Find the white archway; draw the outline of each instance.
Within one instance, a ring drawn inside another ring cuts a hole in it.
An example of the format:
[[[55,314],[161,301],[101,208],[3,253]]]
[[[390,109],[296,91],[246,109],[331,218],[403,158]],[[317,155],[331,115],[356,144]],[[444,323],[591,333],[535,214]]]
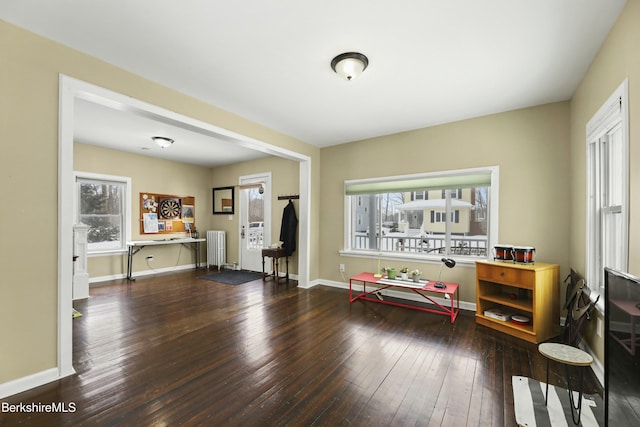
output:
[[[226,140],[269,154],[299,162],[300,199],[299,204],[299,250],[298,279],[300,287],[307,287],[309,280],[310,205],[311,177],[311,158],[305,155],[260,141],[165,109],[64,75],[60,75],[59,88],[58,222],[58,376],[61,378],[75,373],[72,363],[72,294],[73,220],[74,216],[73,207],[73,170],[74,100],[82,99],[163,122],[169,122],[174,126],[180,126],[199,133]]]

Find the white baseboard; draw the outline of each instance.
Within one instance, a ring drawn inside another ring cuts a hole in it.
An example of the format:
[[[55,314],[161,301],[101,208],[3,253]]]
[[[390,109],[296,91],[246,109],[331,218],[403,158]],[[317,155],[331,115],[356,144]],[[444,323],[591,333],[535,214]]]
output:
[[[28,390],[60,379],[58,368],[52,368],[40,372],[0,384],[0,398],[5,398]]]
[[[163,268],[138,271],[133,272],[133,278],[147,276],[160,273],[182,271],[196,268],[195,267],[195,264],[184,264],[186,265],[175,266]],[[94,277],[89,279],[89,284],[96,284],[109,281],[122,279],[126,279],[126,273],[121,274],[105,276]],[[294,274],[290,274],[290,279],[294,280],[298,280],[298,275]],[[282,272],[280,272],[280,279],[283,279],[284,277]]]
[[[134,278],[139,277],[147,276],[155,274],[162,273],[187,270],[195,268],[195,264],[187,264],[183,265],[162,268],[136,271],[132,274]],[[122,279],[126,279],[126,273],[106,276],[94,277],[89,279],[89,285],[103,282]]]

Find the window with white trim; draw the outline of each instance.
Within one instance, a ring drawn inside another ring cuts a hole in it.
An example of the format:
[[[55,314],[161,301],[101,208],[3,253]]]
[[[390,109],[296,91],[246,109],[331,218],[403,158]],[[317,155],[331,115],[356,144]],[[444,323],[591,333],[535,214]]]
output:
[[[587,228],[586,279],[591,288],[596,290],[604,285],[604,266],[626,272],[628,267],[628,202],[629,180],[628,141],[628,94],[626,79],[587,124],[587,150]]]
[[[126,250],[126,241],[130,239],[131,233],[130,192],[131,178],[80,172],[75,172],[76,190],[75,204],[76,208],[76,223],[81,223],[90,227],[88,234],[88,254],[115,252],[121,252]]]
[[[498,189],[498,166],[361,180],[345,181],[345,248],[342,252],[362,255],[385,253],[411,258],[439,258],[443,255],[455,255],[472,259],[487,258],[496,239],[497,217],[497,205]]]

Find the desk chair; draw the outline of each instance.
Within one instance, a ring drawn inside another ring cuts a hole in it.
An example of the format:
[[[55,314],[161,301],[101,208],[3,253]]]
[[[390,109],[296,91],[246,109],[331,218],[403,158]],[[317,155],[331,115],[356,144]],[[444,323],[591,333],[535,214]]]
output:
[[[540,353],[547,359],[546,376],[545,406],[548,400],[549,368],[551,360],[565,365],[566,376],[573,421],[576,425],[580,424],[584,376],[584,372],[593,362],[592,356],[577,347],[581,339],[580,333],[585,321],[590,320],[590,314],[598,300],[591,302],[590,297],[590,290],[583,279],[579,278],[572,269],[571,274],[564,280],[571,279],[567,287],[567,300],[565,306],[567,313],[562,338],[565,343],[541,343],[538,348]],[[572,366],[580,370],[579,392],[577,406],[574,400],[573,387],[570,374]]]

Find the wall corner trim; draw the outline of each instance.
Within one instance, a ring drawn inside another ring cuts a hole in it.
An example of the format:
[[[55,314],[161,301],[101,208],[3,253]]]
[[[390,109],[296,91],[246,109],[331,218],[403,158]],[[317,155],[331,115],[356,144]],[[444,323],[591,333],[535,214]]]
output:
[[[0,399],[5,398],[42,385],[55,381],[62,378],[59,374],[59,370],[56,368],[52,368],[33,374],[10,381],[0,384]],[[75,371],[68,374],[70,375],[75,373]]]

